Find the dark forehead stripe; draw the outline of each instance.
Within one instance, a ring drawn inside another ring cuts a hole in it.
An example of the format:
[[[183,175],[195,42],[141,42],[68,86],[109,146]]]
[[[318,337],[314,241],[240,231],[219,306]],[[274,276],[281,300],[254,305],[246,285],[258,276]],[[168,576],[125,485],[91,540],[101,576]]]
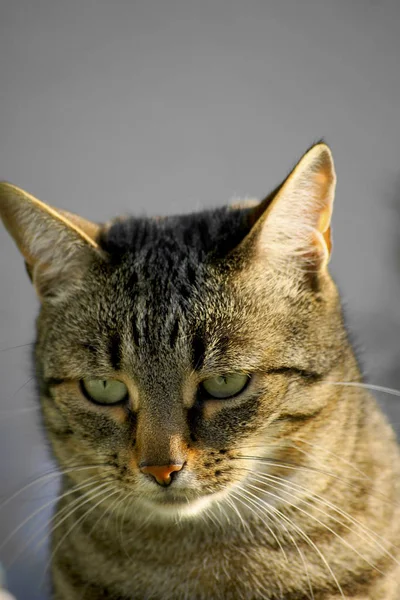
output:
[[[170,331],[169,340],[169,344],[171,348],[171,349],[175,348],[180,328],[179,318],[175,317],[172,327]]]
[[[205,279],[209,265],[226,255],[242,240],[251,226],[249,209],[235,210],[225,207],[190,215],[177,216],[160,219],[133,218],[117,221],[100,235],[99,242],[108,255],[110,262],[116,269],[115,286],[123,290],[124,301],[129,303],[131,341],[139,350],[160,353],[162,347],[166,352],[177,348],[179,339],[188,333],[187,320],[193,313],[193,307],[201,305],[204,300]],[[205,347],[205,338],[198,332],[194,337],[192,346],[193,366],[200,369],[204,361]],[[121,340],[116,332],[110,336],[108,349],[112,366],[117,369],[120,365]]]
[[[141,342],[141,338],[140,331],[137,324],[136,319],[134,319],[131,324],[131,332],[133,337],[133,341],[136,347],[139,347]]]
[[[206,349],[204,339],[204,335],[199,331],[194,334],[193,340],[193,366],[195,370],[200,370],[204,363],[205,353]]]
[[[121,339],[119,333],[115,331],[110,334],[108,340],[108,350],[111,364],[114,370],[119,371],[121,366]]]

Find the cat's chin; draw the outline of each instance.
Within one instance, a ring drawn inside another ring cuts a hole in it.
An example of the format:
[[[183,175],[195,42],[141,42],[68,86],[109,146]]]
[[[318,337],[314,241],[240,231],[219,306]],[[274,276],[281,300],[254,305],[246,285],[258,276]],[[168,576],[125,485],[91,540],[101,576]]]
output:
[[[211,494],[191,499],[183,496],[176,496],[149,498],[141,502],[146,511],[149,518],[170,520],[183,519],[188,519],[193,518],[210,506],[215,496]]]

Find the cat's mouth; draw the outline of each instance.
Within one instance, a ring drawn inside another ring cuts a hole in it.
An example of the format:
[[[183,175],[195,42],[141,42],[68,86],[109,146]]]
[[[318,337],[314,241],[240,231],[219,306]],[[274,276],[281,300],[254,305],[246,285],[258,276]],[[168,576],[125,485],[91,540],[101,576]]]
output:
[[[171,497],[164,497],[159,498],[154,502],[154,500],[151,500],[156,504],[159,504],[163,506],[165,506],[178,507],[183,505],[187,505],[191,502],[190,501],[189,499],[183,496],[179,497],[173,497],[169,496]]]
[[[197,500],[199,496],[194,494],[192,490],[188,490],[187,492],[180,491],[160,490],[160,493],[149,496],[149,500],[153,503],[159,505],[166,506],[170,505],[172,506],[187,505],[192,502]]]
[[[161,493],[154,494],[146,496],[146,504],[149,505],[159,513],[168,516],[192,516],[199,513],[202,509],[209,505],[213,494],[204,494],[200,495],[192,490],[182,491],[174,491],[166,489],[167,490],[160,490]]]

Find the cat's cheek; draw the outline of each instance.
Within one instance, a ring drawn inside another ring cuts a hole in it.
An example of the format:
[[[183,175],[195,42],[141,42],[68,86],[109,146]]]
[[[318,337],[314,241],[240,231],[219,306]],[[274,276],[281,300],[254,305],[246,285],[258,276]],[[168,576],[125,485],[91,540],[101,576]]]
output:
[[[209,451],[217,451],[231,448],[247,439],[253,432],[258,430],[259,400],[256,398],[251,398],[233,406],[224,401],[215,401],[218,405],[213,406],[208,409],[205,404],[193,420],[193,430],[202,447]]]
[[[203,405],[203,417],[206,422],[210,421],[216,417],[222,410],[227,409],[227,401],[221,400],[206,400]]]
[[[279,418],[282,420],[305,420],[317,416],[325,407],[329,401],[329,386],[322,384],[310,384],[299,381],[292,381],[289,385],[286,393],[279,408]]]
[[[135,423],[130,411],[125,406],[101,406],[92,403],[82,396],[77,382],[68,382],[57,385],[51,392],[51,398],[44,399],[43,404],[44,417],[53,445],[60,460],[84,453],[86,457],[100,453],[108,454],[119,448],[121,450],[134,443]]]

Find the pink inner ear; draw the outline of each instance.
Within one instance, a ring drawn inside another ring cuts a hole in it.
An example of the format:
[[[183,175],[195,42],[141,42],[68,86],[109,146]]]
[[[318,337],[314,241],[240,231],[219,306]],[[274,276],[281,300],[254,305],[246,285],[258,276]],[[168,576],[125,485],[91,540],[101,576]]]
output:
[[[332,183],[334,183],[334,178],[329,170],[323,164],[317,172],[314,171],[310,177],[313,181],[317,199],[314,207],[315,229],[323,236],[314,236],[314,244],[321,247],[322,239],[330,256],[332,247],[330,221],[331,223],[333,197],[332,190]]]
[[[317,226],[317,230],[321,233],[327,247],[328,253],[330,254],[332,249],[331,232],[330,222],[331,220],[332,206],[329,200],[324,209],[322,209],[319,216],[319,220]]]
[[[336,177],[330,153],[326,149],[317,147],[310,151],[300,162],[285,182],[267,211],[264,218],[265,228],[265,247],[272,251],[278,261],[287,260],[314,262],[321,267],[326,264],[332,249],[330,226],[333,204]]]
[[[319,217],[319,221],[317,227],[320,232],[323,233],[329,228],[329,226],[331,218],[331,207],[328,203],[321,211]]]
[[[328,250],[330,256],[332,249],[331,228],[332,227],[328,227],[322,234]]]

